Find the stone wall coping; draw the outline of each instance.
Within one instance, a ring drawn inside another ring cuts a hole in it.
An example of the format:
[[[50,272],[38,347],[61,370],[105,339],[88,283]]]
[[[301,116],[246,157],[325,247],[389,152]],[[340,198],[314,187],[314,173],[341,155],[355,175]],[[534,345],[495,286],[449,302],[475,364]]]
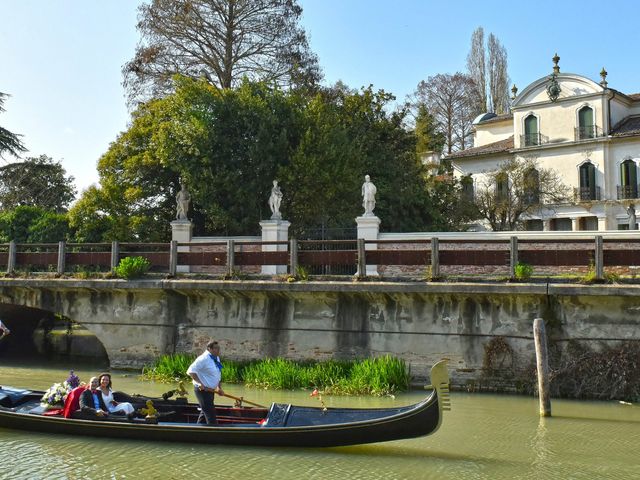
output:
[[[193,237],[189,243],[197,244],[197,243],[220,242],[225,242],[228,240],[233,240],[239,242],[258,242],[262,241],[262,236],[213,236],[211,237]]]
[[[622,239],[640,240],[640,231],[556,231],[534,232],[513,231],[491,232],[424,232],[402,233],[380,233],[377,240],[429,240],[432,238],[437,238],[443,240],[467,240],[471,241],[484,240],[503,240],[507,241],[514,236],[521,240],[592,240],[597,236],[601,236],[605,239],[614,240],[624,240]]]
[[[372,282],[330,281],[297,282],[293,283],[266,281],[237,281],[177,279],[148,279],[127,281],[118,279],[92,279],[88,280],[72,279],[27,279],[5,278],[0,280],[0,287],[46,288],[53,289],[90,289],[99,290],[103,289],[126,290],[202,290],[297,293],[326,292],[363,293],[414,293],[437,294],[498,294],[505,295],[520,294],[572,296],[576,295],[593,296],[613,295],[622,296],[640,296],[640,285],[591,285],[532,283],[491,283],[469,282],[450,283],[442,282],[392,282],[376,281]]]

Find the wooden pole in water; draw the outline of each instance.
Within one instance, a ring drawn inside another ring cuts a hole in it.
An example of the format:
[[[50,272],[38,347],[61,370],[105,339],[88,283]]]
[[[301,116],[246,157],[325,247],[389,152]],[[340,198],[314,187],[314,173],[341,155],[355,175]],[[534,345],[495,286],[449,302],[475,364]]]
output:
[[[549,391],[549,376],[548,359],[547,342],[544,321],[542,318],[535,318],[533,327],[535,346],[538,383],[539,400],[540,410],[540,417],[551,417],[551,405]]]

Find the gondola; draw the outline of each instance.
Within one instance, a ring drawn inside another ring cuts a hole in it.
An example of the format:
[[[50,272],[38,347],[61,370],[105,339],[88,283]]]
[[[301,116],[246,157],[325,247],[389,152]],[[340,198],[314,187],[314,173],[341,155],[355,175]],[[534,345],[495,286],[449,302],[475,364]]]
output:
[[[182,399],[153,399],[152,411],[157,409],[158,415],[115,421],[83,420],[48,414],[39,404],[42,392],[5,387],[0,388],[0,427],[14,429],[51,433],[146,440],[256,446],[325,447],[363,444],[419,437],[434,433],[441,424],[443,410],[449,409],[449,379],[445,361],[440,361],[431,369],[431,392],[422,402],[402,407],[365,409],[313,407],[274,403],[268,408],[215,405],[219,425],[209,426],[195,424],[199,406]],[[142,409],[150,399],[146,397],[119,395],[120,400],[133,401],[135,408]]]

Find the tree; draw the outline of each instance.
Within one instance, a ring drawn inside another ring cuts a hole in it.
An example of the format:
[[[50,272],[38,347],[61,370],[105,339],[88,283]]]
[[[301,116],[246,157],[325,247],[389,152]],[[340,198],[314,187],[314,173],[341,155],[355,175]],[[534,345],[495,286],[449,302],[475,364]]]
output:
[[[57,212],[64,212],[75,197],[76,191],[73,185],[74,176],[67,176],[65,170],[60,163],[45,155],[39,157],[29,157],[22,162],[12,163],[0,167],[0,206],[2,210],[10,210],[20,206],[32,206]]]
[[[473,82],[473,86],[470,90],[472,97],[472,101],[474,116],[488,111],[500,114],[509,112],[509,78],[507,70],[508,64],[506,50],[493,33],[489,33],[486,48],[484,38],[484,29],[479,27],[472,33],[470,50],[467,57],[467,72]]]
[[[0,158],[2,158],[3,153],[7,152],[15,156],[19,156],[20,153],[27,151],[20,139],[21,135],[15,134],[0,126]],[[9,96],[7,94],[0,92],[0,113],[6,110],[3,107],[5,99]]]
[[[230,88],[239,84],[243,78],[286,84],[315,83],[321,78],[317,57],[310,51],[305,31],[299,24],[302,12],[297,0],[152,0],[149,4],[145,3],[139,7],[139,21],[137,27],[142,37],[134,57],[123,66],[124,84],[130,100],[166,95],[173,90],[172,78],[176,74],[197,78],[203,77],[219,88]]]
[[[500,43],[496,36],[490,34],[488,38],[488,43],[487,45],[488,53],[489,95],[491,111],[500,114],[508,113],[510,109],[509,96],[509,78],[507,70],[507,54],[506,50]]]
[[[473,106],[471,102],[471,92],[475,85],[468,76],[459,72],[453,75],[449,74],[438,74],[420,82],[414,94],[413,105],[417,110],[423,105],[437,122],[445,139],[445,151],[449,154],[457,150],[463,150],[469,146],[472,124],[474,116]]]
[[[569,188],[562,182],[562,178],[555,170],[538,167],[535,158],[510,159],[500,165],[496,171],[487,174],[483,182],[479,182],[475,197],[475,203],[481,218],[485,219],[493,231],[515,230],[520,224],[523,217],[532,214],[539,214],[562,202],[566,201],[569,195]]]
[[[359,92],[340,86],[320,90],[311,97],[261,83],[245,82],[233,89],[217,89],[205,81],[176,78],[176,92],[164,98],[151,101],[138,107],[128,130],[120,135],[98,163],[100,185],[86,191],[69,213],[71,230],[78,241],[105,241],[109,240],[166,241],[170,235],[169,222],[175,218],[179,178],[185,181],[192,199],[189,217],[194,221],[196,234],[253,235],[259,233],[259,222],[270,216],[268,201],[273,179],[278,180],[284,194],[281,211],[296,229],[319,226],[340,227],[353,226],[355,217],[362,213],[360,189],[365,174],[369,174],[378,188],[376,213],[385,218],[385,228],[392,230],[413,230],[426,228],[432,224],[433,213],[429,206],[430,193],[425,187],[425,170],[416,157],[416,135],[404,128],[405,109],[391,112],[392,95],[369,87]]]
[[[417,114],[415,121],[415,134],[417,139],[416,150],[419,155],[425,152],[434,152],[441,153],[445,143],[445,138],[443,134],[439,129],[439,125],[433,115],[430,113],[425,105],[419,104]]]
[[[66,215],[57,213],[33,206],[20,206],[12,210],[0,212],[0,242],[6,243],[12,240],[21,243],[51,243],[66,240],[69,228]]]
[[[472,106],[474,113],[479,114],[486,112],[488,107],[486,72],[484,37],[484,31],[482,27],[478,27],[473,33],[471,39],[471,45],[470,50],[467,56],[467,71],[469,76],[473,81],[473,86],[471,90],[472,94]]]

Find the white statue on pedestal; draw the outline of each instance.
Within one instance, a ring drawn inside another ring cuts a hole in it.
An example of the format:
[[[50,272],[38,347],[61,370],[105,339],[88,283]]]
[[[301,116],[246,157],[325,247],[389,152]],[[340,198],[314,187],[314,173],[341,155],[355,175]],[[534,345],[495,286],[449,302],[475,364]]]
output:
[[[281,220],[282,216],[280,212],[280,207],[283,195],[278,184],[278,180],[273,180],[273,186],[271,190],[271,194],[269,200],[269,205],[272,212],[271,220]]]
[[[365,174],[365,181],[362,186],[363,206],[365,211],[363,216],[374,216],[373,211],[375,208],[375,197],[377,190],[375,185],[370,181],[370,176]]]
[[[189,208],[189,204],[191,200],[191,197],[184,184],[185,183],[181,183],[181,189],[178,193],[176,197],[177,204],[176,219],[179,220],[188,220],[187,216]]]

